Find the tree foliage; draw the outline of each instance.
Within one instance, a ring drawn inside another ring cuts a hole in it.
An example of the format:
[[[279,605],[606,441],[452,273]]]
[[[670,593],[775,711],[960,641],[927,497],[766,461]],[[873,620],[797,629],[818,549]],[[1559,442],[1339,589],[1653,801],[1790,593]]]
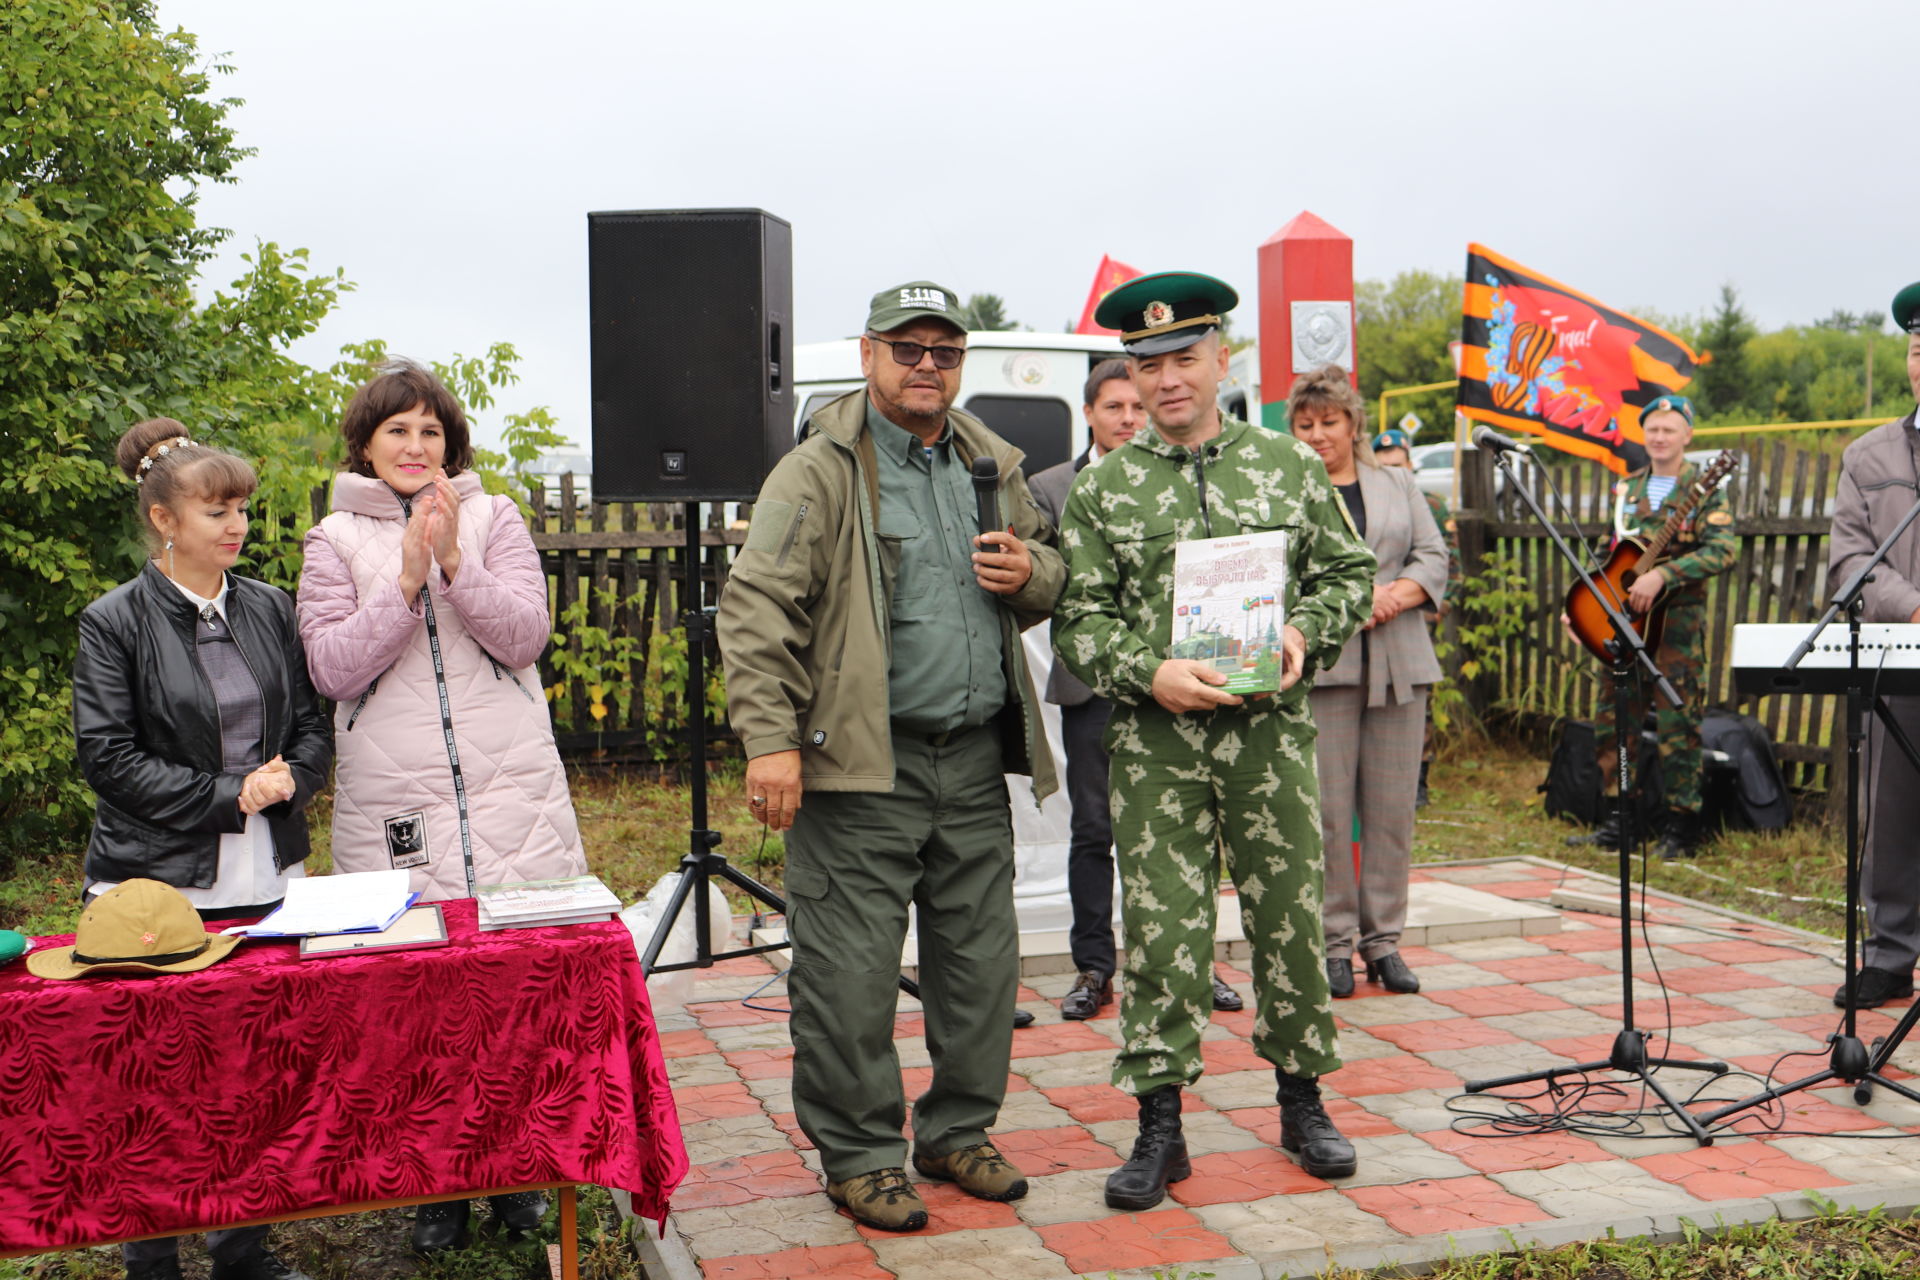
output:
[[[1408,270],[1388,281],[1361,281],[1354,290],[1359,390],[1368,403],[1370,421],[1381,390],[1449,381],[1455,376],[1448,344],[1460,340],[1463,277]],[[1412,411],[1424,421],[1419,443],[1451,437],[1455,391],[1448,389],[1390,399],[1388,413],[1395,420]],[[1373,433],[1394,423],[1370,423]]]
[[[962,307],[961,321],[969,332],[988,331],[1014,331],[1022,327],[1008,316],[1004,299],[998,295],[977,293],[970,296]]]
[[[311,369],[288,355],[289,343],[312,332],[350,286],[342,273],[310,273],[305,251],[258,241],[241,278],[200,306],[193,295],[197,276],[229,232],[199,225],[195,205],[207,184],[228,181],[246,155],[226,119],[236,100],[210,96],[211,77],[227,68],[204,61],[191,34],[161,30],[149,0],[0,0],[7,54],[0,64],[0,410],[6,445],[0,454],[0,715],[0,840],[27,849],[70,834],[90,815],[91,797],[74,769],[67,680],[80,610],[135,570],[143,553],[134,525],[134,492],[111,462],[116,440],[132,422],[161,415],[179,418],[201,439],[264,463],[248,572],[290,586],[298,572],[298,537],[312,516],[307,492],[334,468],[340,449],[335,425],[346,396],[385,352],[377,342],[350,347],[328,370]],[[441,367],[455,391],[480,410],[513,374],[514,352],[503,343],[484,356]],[[518,456],[559,440],[543,409],[509,420],[504,435]]]

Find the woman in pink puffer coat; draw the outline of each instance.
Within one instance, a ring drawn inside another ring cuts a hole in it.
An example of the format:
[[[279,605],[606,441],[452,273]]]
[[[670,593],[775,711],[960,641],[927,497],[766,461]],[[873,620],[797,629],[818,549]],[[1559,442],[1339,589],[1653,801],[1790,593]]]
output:
[[[471,896],[474,886],[583,874],[587,863],[534,662],[551,634],[545,576],[528,530],[511,498],[485,495],[474,471],[465,412],[431,372],[401,361],[355,393],[342,420],[349,459],[334,484],[332,512],[308,533],[298,599],[299,628],[314,686],[336,702],[336,778],[331,858],[341,873],[405,867],[425,901]],[[467,1204],[462,1201],[419,1206],[413,1244],[423,1253],[453,1247],[466,1237]],[[514,1229],[532,1228],[545,1211],[544,1197],[532,1192],[493,1198],[495,1213]]]

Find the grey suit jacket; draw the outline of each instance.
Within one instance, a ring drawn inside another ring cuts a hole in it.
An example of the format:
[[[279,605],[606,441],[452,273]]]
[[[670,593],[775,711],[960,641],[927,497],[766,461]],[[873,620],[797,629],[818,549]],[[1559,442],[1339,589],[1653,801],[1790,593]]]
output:
[[[1402,468],[1357,465],[1357,473],[1365,509],[1366,541],[1377,557],[1376,587],[1406,577],[1424,588],[1430,604],[1406,611],[1371,631],[1356,633],[1345,646],[1336,665],[1316,676],[1315,688],[1359,684],[1366,669],[1369,707],[1408,702],[1414,686],[1435,683],[1443,675],[1432,646],[1426,614],[1443,600],[1448,576],[1447,547],[1429,506],[1416,487],[1412,472]],[[1367,661],[1362,660],[1363,636],[1366,640]]]
[[[1028,479],[1028,487],[1035,500],[1058,530],[1067,495],[1078,472],[1092,460],[1089,449],[1077,457],[1039,472]],[[1090,688],[1067,670],[1056,658],[1051,667],[1044,695],[1046,701],[1063,706],[1081,706],[1092,700],[1094,696]]]

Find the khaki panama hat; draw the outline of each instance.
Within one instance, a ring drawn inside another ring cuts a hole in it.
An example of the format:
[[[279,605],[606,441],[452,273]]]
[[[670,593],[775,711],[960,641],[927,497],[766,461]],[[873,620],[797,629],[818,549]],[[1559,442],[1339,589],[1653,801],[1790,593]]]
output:
[[[100,894],[87,905],[78,922],[73,945],[29,953],[26,963],[30,973],[48,979],[75,979],[102,972],[116,977],[149,973],[185,973],[204,969],[230,953],[240,940],[239,935],[208,934],[192,904],[176,888],[150,879],[132,879]]]

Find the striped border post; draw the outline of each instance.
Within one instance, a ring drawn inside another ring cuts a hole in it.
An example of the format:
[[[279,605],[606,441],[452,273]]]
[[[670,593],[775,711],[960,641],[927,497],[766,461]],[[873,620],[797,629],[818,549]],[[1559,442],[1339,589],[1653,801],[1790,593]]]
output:
[[[1288,430],[1283,410],[1296,373],[1294,318],[1295,303],[1333,303],[1345,306],[1348,332],[1333,361],[1346,367],[1356,390],[1355,352],[1357,329],[1352,312],[1354,295],[1351,238],[1309,211],[1302,211],[1258,248],[1259,334],[1261,420],[1270,430]]]

